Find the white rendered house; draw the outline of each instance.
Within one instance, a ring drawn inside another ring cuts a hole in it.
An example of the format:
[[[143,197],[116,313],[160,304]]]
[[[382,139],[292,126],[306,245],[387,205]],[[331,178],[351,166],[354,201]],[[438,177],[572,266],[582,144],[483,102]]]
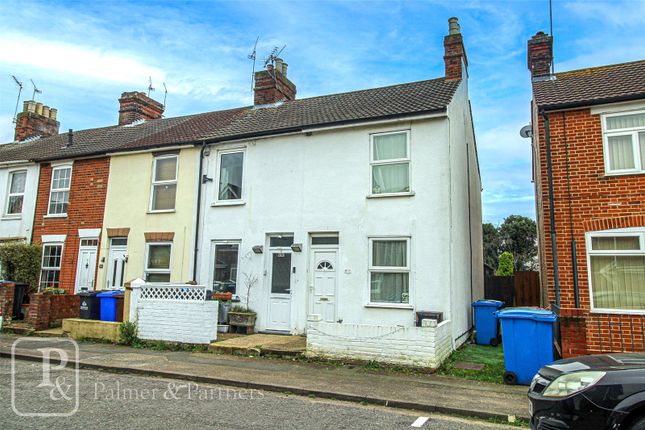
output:
[[[256,104],[205,140],[202,156],[200,215],[198,220],[196,269],[198,282],[234,292],[245,302],[247,280],[256,280],[250,292],[250,306],[257,314],[256,330],[307,335],[309,352],[316,354],[372,359],[435,367],[467,337],[472,326],[471,302],[483,296],[480,177],[468,92],[467,62],[458,23],[451,18],[449,35],[445,39],[446,77],[363,91],[295,100],[295,85],[286,78],[286,64],[277,59],[275,66],[256,74]],[[442,312],[442,322],[428,321],[417,328],[417,311]]]

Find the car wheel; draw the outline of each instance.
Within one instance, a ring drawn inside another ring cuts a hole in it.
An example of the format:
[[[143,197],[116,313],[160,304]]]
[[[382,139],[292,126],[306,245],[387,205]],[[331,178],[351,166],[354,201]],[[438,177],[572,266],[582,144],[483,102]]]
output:
[[[503,374],[503,382],[508,385],[516,385],[517,383],[517,375],[513,372],[508,372],[508,371]]]
[[[628,430],[645,430],[645,416],[641,416],[636,419],[628,428]]]

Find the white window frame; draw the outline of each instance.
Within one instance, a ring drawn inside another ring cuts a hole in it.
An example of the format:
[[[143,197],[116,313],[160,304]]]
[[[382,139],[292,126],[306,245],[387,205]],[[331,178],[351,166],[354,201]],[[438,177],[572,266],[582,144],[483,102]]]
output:
[[[246,147],[239,147],[237,148],[233,148],[220,150],[217,152],[217,156],[215,189],[215,193],[214,206],[241,205],[245,203],[245,190],[246,160]],[[219,193],[221,176],[222,156],[226,154],[242,153],[243,157],[242,175],[241,194],[241,199],[219,199]]]
[[[155,186],[166,185],[172,185],[174,184],[177,188],[178,180],[179,158],[179,154],[167,154],[163,155],[153,156],[152,170],[150,194],[149,205],[149,213],[161,213],[176,212],[176,197],[178,191],[176,187],[175,203],[173,209],[154,209],[153,207]],[[173,180],[168,180],[156,181],[156,170],[157,160],[174,158],[176,160],[175,179]]]
[[[236,282],[236,293],[234,294],[239,294],[238,289],[240,282],[240,278],[241,246],[241,240],[212,240],[211,243],[211,263],[210,272],[209,279],[210,277],[209,290],[213,287],[215,275],[215,261],[217,245],[237,245],[238,247],[237,265]]]
[[[645,114],[645,110],[638,110],[636,111],[625,111],[607,114],[602,115],[601,122],[602,128],[603,150],[604,167],[606,176],[613,176],[635,174],[645,174],[645,166],[641,165],[641,159],[638,134],[645,131],[645,127],[635,127],[620,129],[608,130],[607,123],[607,119],[613,117],[640,114]],[[608,138],[612,136],[624,136],[629,134],[632,138],[632,147],[635,164],[635,168],[629,169],[611,170],[608,144]]]
[[[59,274],[59,282],[58,286],[52,288],[61,288],[60,275],[62,264],[64,252],[64,242],[55,241],[57,242],[42,242],[41,262],[41,266],[39,274],[38,291],[42,291],[44,289],[42,285],[42,275],[44,270],[48,270],[50,271],[57,270]],[[43,264],[45,255],[45,248],[49,246],[60,246],[61,250],[60,257],[60,264],[58,267],[50,266],[45,267]]]
[[[369,175],[369,190],[368,197],[408,196],[415,194],[412,190],[412,174],[410,129],[405,129],[379,133],[371,133],[369,141],[370,148],[369,149],[370,164]],[[373,193],[373,167],[375,166],[393,164],[400,164],[405,162],[408,162],[408,191],[393,193]],[[374,138],[380,136],[398,134],[404,134],[406,135],[406,151],[407,157],[403,158],[383,160],[374,160]]]
[[[4,218],[20,218],[24,212],[25,198],[25,194],[27,186],[28,172],[26,169],[21,169],[17,170],[13,170],[8,172],[8,180],[6,198],[4,214]],[[24,172],[25,176],[25,188],[22,193],[11,193],[12,182],[15,174]],[[11,197],[16,197],[19,196],[23,196],[23,201],[21,211],[18,213],[9,213],[9,208]]]
[[[146,242],[145,247],[144,274],[143,273],[144,279],[147,283],[147,274],[169,274],[169,282],[154,282],[164,284],[171,283],[171,279],[173,258],[173,241],[160,241],[158,242],[154,241],[152,242]],[[170,252],[169,265],[168,269],[152,269],[148,267],[149,261],[149,254],[150,246],[163,246],[168,244],[170,247]]]
[[[67,206],[69,210],[69,203],[71,195],[71,186],[73,174],[73,164],[61,164],[59,165],[52,166],[51,174],[50,187],[50,191],[47,209],[47,217],[67,217],[68,212],[60,213],[51,213],[51,199],[54,192],[68,192]],[[54,172],[57,170],[61,170],[65,169],[70,169],[69,186],[66,188],[53,188],[54,182]]]
[[[596,308],[594,302],[591,265],[591,256],[641,256],[645,255],[645,228],[626,228],[620,229],[586,232],[585,239],[587,259],[587,265],[589,296],[591,312],[596,313],[621,314],[628,314],[645,315],[645,310],[628,309]],[[592,250],[592,238],[597,237],[630,237],[639,236],[640,250]]]
[[[368,239],[368,268],[367,291],[367,302],[366,307],[392,308],[405,309],[413,309],[412,300],[412,288],[411,253],[411,236],[370,236]],[[371,299],[371,277],[372,273],[408,273],[408,303],[373,302]],[[406,266],[397,267],[387,266],[373,266],[373,241],[406,241]]]

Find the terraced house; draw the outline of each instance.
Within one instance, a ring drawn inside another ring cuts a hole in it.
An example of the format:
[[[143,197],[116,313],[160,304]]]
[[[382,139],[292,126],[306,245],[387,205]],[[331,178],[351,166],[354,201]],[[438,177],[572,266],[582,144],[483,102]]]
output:
[[[541,269],[545,304],[549,303],[560,313],[562,354],[566,357],[589,353],[642,350],[645,331],[645,200],[645,60],[551,74],[552,37],[540,32],[528,42],[528,65],[531,72],[533,95],[532,109],[534,170]]]
[[[58,286],[73,292],[82,288],[115,290],[136,277],[158,285],[195,282],[246,300],[257,313],[256,330],[307,335],[310,350],[318,354],[373,359],[434,367],[467,338],[472,327],[471,302],[483,296],[480,177],[468,91],[468,62],[459,23],[452,17],[444,44],[445,76],[431,80],[297,100],[295,83],[287,75],[287,64],[278,58],[256,74],[253,106],[172,118],[162,118],[163,106],[140,92],[123,93],[119,101],[119,124],[12,143],[0,155],[4,161],[27,160],[41,165],[33,239],[44,246],[41,286]]]

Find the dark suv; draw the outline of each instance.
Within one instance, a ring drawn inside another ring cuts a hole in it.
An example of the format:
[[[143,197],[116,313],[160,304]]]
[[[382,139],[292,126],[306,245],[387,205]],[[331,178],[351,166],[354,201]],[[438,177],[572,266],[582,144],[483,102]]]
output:
[[[621,353],[578,357],[557,361],[540,369],[539,373],[534,377],[529,390],[531,428],[541,430],[581,429],[585,430],[606,429],[645,430],[645,353],[625,354]]]

